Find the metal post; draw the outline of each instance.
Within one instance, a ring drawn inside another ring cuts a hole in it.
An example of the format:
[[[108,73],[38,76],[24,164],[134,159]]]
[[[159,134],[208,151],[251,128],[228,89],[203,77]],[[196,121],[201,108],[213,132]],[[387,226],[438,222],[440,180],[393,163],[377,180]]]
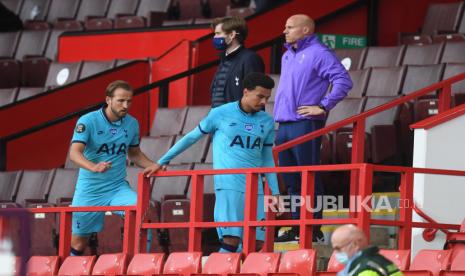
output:
[[[7,148],[7,143],[4,139],[0,139],[0,171],[5,171],[7,166],[7,152],[6,154]]]
[[[353,131],[352,141],[351,162],[354,163],[364,163],[365,147],[365,119],[362,118],[354,122]],[[350,175],[351,173],[350,180],[350,199],[354,198],[357,194],[358,189],[359,174],[359,170],[351,170]],[[349,210],[349,217],[353,218],[357,215]]]
[[[63,260],[68,256],[70,255],[71,239],[71,228],[72,216],[72,212],[61,211],[60,214],[60,223],[59,230],[60,228],[59,237],[59,243],[58,254],[61,260]]]
[[[245,201],[243,235],[243,252],[246,256],[251,252],[255,251],[256,239],[256,234],[255,227],[250,226],[250,221],[256,221],[257,215],[257,202],[258,184],[257,186],[258,177],[256,173],[246,173],[246,186]]]
[[[197,227],[196,222],[203,222],[203,202],[204,180],[204,175],[200,175],[194,174],[192,177],[191,204],[190,202],[190,217],[188,247],[188,251],[192,252],[195,251],[201,251],[201,238],[202,229]]]
[[[366,208],[373,208],[371,204],[372,192],[373,168],[372,164],[364,164],[360,169],[360,181],[359,186],[360,190],[359,194],[360,196],[360,200],[358,208],[358,225],[364,232],[368,240],[370,240],[370,231],[371,211]]]
[[[136,214],[134,230],[134,247],[133,254],[139,253],[147,251],[144,249],[147,243],[147,230],[142,228],[143,221],[146,221],[146,213],[149,206],[150,194],[150,178],[144,177],[143,173],[139,173],[138,178],[138,191],[136,209]]]
[[[169,82],[167,82],[162,84],[161,84],[159,88],[159,107],[168,107],[169,99]]]
[[[451,84],[449,83],[443,87],[440,92],[439,97],[438,109],[439,113],[441,113],[445,111],[450,109],[451,101]]]
[[[401,250],[406,249],[410,249],[411,245],[412,227],[412,207],[414,203],[413,200],[413,179],[414,175],[412,171],[408,171],[401,174],[400,193],[399,216],[399,220],[404,224],[399,228],[398,249]]]
[[[301,193],[301,203],[304,203],[300,210],[300,249],[308,249],[312,248],[312,237],[313,233],[312,229],[313,227],[312,225],[308,225],[305,221],[313,218],[313,212],[310,212],[306,207],[308,203],[305,201],[310,200],[312,210],[315,205],[316,201],[314,194],[314,184],[315,172],[304,171],[302,172]]]
[[[135,212],[133,211],[126,210],[125,212],[124,227],[123,248],[123,253],[128,255],[131,256],[134,254],[134,250],[135,222]]]

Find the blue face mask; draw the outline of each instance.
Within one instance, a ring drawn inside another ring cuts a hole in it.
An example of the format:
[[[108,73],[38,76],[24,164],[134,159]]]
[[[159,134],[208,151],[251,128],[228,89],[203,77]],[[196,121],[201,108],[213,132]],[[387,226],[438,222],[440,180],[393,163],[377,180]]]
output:
[[[214,37],[212,41],[213,43],[214,48],[218,50],[222,51],[226,50],[227,46],[228,46],[224,37]]]
[[[343,264],[347,264],[349,260],[349,258],[347,254],[343,252],[337,252],[335,255],[336,260],[340,263]]]

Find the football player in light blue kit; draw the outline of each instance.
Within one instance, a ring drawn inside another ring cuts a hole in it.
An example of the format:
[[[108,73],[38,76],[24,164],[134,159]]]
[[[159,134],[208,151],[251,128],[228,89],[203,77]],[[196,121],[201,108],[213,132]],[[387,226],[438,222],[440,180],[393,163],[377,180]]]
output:
[[[158,168],[155,163],[146,157],[139,148],[139,125],[136,119],[127,113],[132,100],[133,90],[127,82],[121,81],[114,81],[106,88],[106,105],[101,109],[82,116],[77,123],[72,140],[69,155],[71,160],[80,167],[79,174],[73,199],[72,206],[112,206],[135,205],[137,200],[137,194],[130,187],[126,179],[126,159],[127,155],[137,166],[145,168],[143,172],[146,175],[153,173]],[[100,232],[103,228],[104,212],[77,212],[73,214],[72,228],[71,255],[82,255],[88,241],[89,236],[94,232]]]
[[[261,73],[251,73],[244,78],[244,94],[240,101],[228,103],[211,110],[195,129],[190,132],[171,148],[158,162],[160,169],[176,156],[199,140],[203,135],[211,134],[213,138],[213,169],[270,167],[275,166],[272,154],[272,148],[274,140],[274,123],[272,117],[262,110],[271,94],[271,90],[274,86],[274,81],[266,75]],[[214,175],[214,183],[216,199],[214,213],[215,222],[238,221],[244,221],[245,175],[241,174],[231,175]],[[241,242],[242,236],[242,227],[218,227],[217,231],[221,241],[221,247],[220,252],[236,252]],[[257,205],[257,220],[265,219],[264,208],[263,186],[259,177],[259,183]],[[279,189],[276,174],[266,174],[267,181],[273,196],[279,195]],[[257,226],[257,248],[262,248],[264,237],[264,230]],[[273,199],[275,203],[278,199]]]

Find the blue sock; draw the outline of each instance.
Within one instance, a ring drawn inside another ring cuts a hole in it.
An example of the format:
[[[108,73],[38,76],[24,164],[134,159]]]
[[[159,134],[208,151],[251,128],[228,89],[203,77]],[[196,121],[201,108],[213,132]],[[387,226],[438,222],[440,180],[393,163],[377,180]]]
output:
[[[70,249],[70,256],[82,256],[84,252],[83,251],[79,251],[75,249],[72,247]]]
[[[147,232],[147,239],[146,252],[150,252],[151,248],[151,245],[153,237],[152,229],[148,229]]]
[[[221,253],[228,253],[237,252],[238,246],[235,246],[227,244],[222,242],[221,245],[221,247],[219,251]]]

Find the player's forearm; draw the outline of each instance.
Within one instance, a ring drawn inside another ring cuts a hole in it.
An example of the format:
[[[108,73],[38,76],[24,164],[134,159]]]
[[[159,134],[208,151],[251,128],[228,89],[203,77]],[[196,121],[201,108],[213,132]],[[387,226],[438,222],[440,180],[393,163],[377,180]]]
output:
[[[280,194],[279,189],[279,187],[276,173],[266,173],[265,176],[267,180],[268,185],[273,195],[278,195]],[[266,146],[263,152],[263,167],[275,167],[275,163],[272,154],[272,150],[271,146]]]
[[[155,162],[149,159],[142,151],[138,151],[138,153],[131,156],[131,154],[129,157],[132,162],[133,162],[138,166],[144,168],[146,168],[155,164]]]
[[[71,150],[70,153],[70,160],[72,161],[81,168],[88,169],[86,170],[92,171],[96,164],[90,161],[80,152]]]
[[[201,138],[204,134],[200,131],[198,127],[193,130],[187,134],[180,140],[164,155],[156,162],[161,165],[165,165],[174,158],[181,153],[191,146]]]

